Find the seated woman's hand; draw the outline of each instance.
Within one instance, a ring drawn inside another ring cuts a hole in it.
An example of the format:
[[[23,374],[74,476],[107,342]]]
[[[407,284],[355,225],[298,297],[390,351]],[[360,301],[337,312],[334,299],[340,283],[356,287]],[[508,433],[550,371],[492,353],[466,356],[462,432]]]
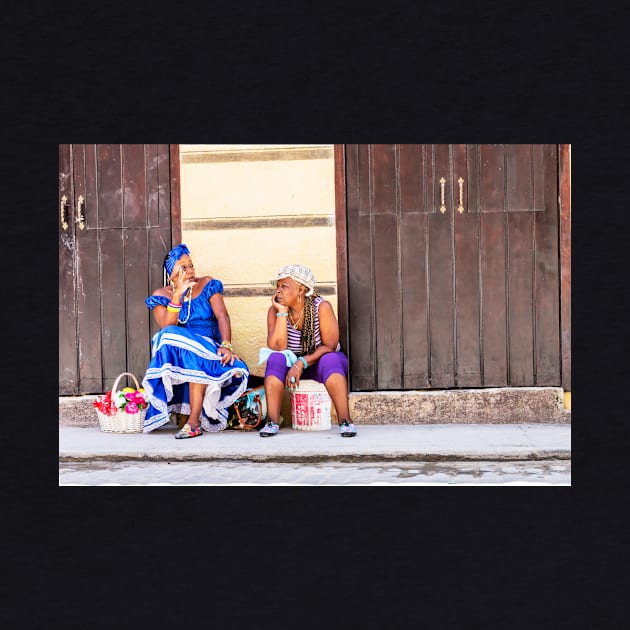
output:
[[[304,369],[302,361],[297,361],[288,371],[286,376],[285,385],[288,389],[293,390],[297,388],[299,384],[302,373]]]
[[[272,305],[277,312],[288,313],[289,307],[284,304],[283,302],[278,300],[278,298],[277,294],[274,294],[271,299]],[[279,299],[282,300],[282,298]]]
[[[239,360],[239,358],[233,351],[228,348],[222,346],[218,348],[217,353],[221,358],[221,364],[224,366],[228,364],[233,365],[235,360]]]

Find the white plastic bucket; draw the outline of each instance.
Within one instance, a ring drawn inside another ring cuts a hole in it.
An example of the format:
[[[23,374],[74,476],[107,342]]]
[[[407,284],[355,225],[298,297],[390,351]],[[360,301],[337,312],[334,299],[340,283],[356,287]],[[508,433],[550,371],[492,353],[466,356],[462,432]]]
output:
[[[301,380],[297,389],[291,395],[292,429],[307,431],[318,431],[331,429],[331,408],[332,402],[324,385],[313,380]]]

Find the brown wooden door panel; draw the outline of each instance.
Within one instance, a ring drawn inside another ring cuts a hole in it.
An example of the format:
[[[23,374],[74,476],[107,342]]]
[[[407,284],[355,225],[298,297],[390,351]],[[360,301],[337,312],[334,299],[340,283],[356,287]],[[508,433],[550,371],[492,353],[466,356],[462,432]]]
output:
[[[532,144],[513,144],[499,145],[467,145],[467,177],[465,174],[466,204],[467,212],[474,212],[490,213],[544,211],[545,207],[544,195],[545,173],[543,162],[544,147],[550,145]]]
[[[150,344],[146,342],[150,329],[150,320],[154,319],[144,301],[161,282],[153,286],[148,285],[149,254],[150,250],[147,229],[125,229],[124,239],[125,259],[125,266],[126,344],[127,355],[126,363],[132,373],[141,379],[150,359]]]
[[[102,338],[103,350],[101,359],[103,367],[103,385],[105,390],[110,389],[117,376],[125,370],[127,353],[126,342],[126,310],[125,306],[126,290],[124,262],[125,256],[123,241],[123,230],[99,230],[100,267],[103,279],[103,285],[108,288],[102,292],[101,315]]]
[[[479,219],[478,215],[466,212],[466,198],[463,180],[460,194],[459,180],[466,178],[467,160],[467,145],[453,145],[452,150],[454,194],[454,209],[452,213],[454,228],[454,236],[455,314],[456,318],[455,327],[455,378],[458,387],[476,387],[481,383],[480,289],[480,280]]]
[[[77,394],[78,371],[77,358],[77,323],[76,290],[74,269],[75,263],[75,256],[74,191],[73,186],[71,145],[59,145],[59,267],[59,393],[63,395]]]
[[[545,185],[542,192],[546,211],[535,214],[534,236],[535,250],[535,327],[536,347],[535,351],[536,383],[541,386],[558,384],[561,379],[560,336],[560,272],[558,262],[559,258],[558,189],[556,182],[558,178],[558,157],[556,145],[545,145],[542,157],[544,170],[550,174],[545,179]]]
[[[506,214],[483,214],[479,216],[480,226],[480,255],[481,259],[480,282],[482,375],[484,387],[502,387],[508,385],[507,362],[508,337],[507,332],[507,295],[506,272]]]
[[[398,227],[395,215],[377,215],[373,217],[374,234],[379,235],[374,241],[374,292],[376,309],[379,315],[376,321],[376,361],[377,385],[378,389],[400,389],[402,385],[401,377],[402,371],[401,358],[402,346],[401,323],[401,290],[398,269]]]
[[[426,146],[417,144],[409,144],[399,146],[399,173],[400,207],[401,214],[410,213],[426,213],[427,179]]]
[[[396,215],[396,205],[397,187],[395,145],[371,144],[369,171],[371,175],[371,195],[370,214],[385,214]]]
[[[95,175],[92,171],[93,165],[92,145],[72,145],[74,160],[74,175],[76,198],[83,197],[82,212],[85,219],[84,230],[76,229],[76,243],[77,257],[74,271],[78,282],[77,301],[78,327],[77,349],[79,364],[78,384],[82,392],[90,392],[99,391],[102,386],[102,364],[100,360],[100,353],[102,345],[101,332],[101,288],[102,284],[98,268],[98,236],[95,197]]]
[[[349,289],[349,315],[353,366],[353,383],[358,390],[371,390],[376,388],[375,335],[373,312],[374,306],[372,238],[373,234],[370,211],[369,190],[368,147],[364,145],[348,145],[347,152],[348,208],[347,212],[348,232],[353,235],[352,244],[348,249]]]
[[[60,240],[60,393],[99,393],[109,390],[121,372],[132,372],[141,380],[150,356],[150,338],[157,331],[144,300],[163,281],[162,264],[164,256],[171,246],[169,145],[60,145],[60,194],[62,189],[62,172],[68,171],[66,153],[73,156],[70,172],[75,206],[80,194],[84,199],[85,229],[75,228],[69,245],[64,247]],[[76,334],[72,339],[70,318],[63,319],[65,294],[75,297]],[[74,254],[70,273],[68,265],[70,248]],[[78,366],[73,376],[72,361]]]
[[[346,174],[348,257],[349,337],[351,348],[351,386],[354,390],[545,385],[560,385],[558,206],[557,145],[347,145]]]
[[[123,228],[123,194],[121,178],[121,145],[115,144],[94,145],[96,150],[95,159],[95,173],[98,173],[98,183],[95,209],[98,218],[97,225],[98,229],[113,228]]]
[[[453,273],[452,240],[452,211],[443,214],[439,212],[428,216],[428,243],[429,323],[431,382],[432,387],[445,388],[454,386],[454,312],[453,289],[454,278]]]
[[[450,145],[431,145],[432,163],[430,181],[432,193],[431,206],[432,212],[428,217],[428,275],[429,297],[429,338],[431,381],[433,387],[445,388],[454,386],[454,294],[453,221],[452,170]],[[445,212],[440,211],[444,200]]]
[[[402,389],[410,389],[423,388],[429,385],[428,287],[427,280],[427,214],[409,213],[402,213],[400,217],[401,283],[403,375]]]
[[[508,366],[509,384],[513,386],[534,385],[533,349],[534,345],[533,316],[533,274],[534,256],[532,239],[533,235],[533,216],[529,213],[513,213],[508,215],[508,270],[508,314],[509,362]]]

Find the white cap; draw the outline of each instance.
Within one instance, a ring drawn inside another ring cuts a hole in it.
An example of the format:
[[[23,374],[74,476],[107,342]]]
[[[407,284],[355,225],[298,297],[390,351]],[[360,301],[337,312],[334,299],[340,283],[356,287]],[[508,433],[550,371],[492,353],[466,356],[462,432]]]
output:
[[[297,282],[307,287],[310,290],[304,295],[308,296],[312,295],[314,291],[314,287],[316,283],[314,274],[310,269],[302,265],[292,264],[294,265],[285,265],[279,269],[275,277],[269,282],[275,287],[277,281],[283,278],[290,277]]]

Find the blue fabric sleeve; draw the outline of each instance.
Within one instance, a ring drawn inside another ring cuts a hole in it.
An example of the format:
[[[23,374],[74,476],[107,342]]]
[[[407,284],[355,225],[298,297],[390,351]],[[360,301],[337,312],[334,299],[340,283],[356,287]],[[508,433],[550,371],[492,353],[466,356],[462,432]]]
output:
[[[224,288],[222,283],[219,279],[214,278],[206,284],[201,293],[209,300],[215,293],[224,293]]]
[[[166,307],[170,301],[168,297],[162,296],[157,296],[153,295],[145,299],[145,302],[148,308],[151,310],[157,306],[157,305],[161,305]]]

